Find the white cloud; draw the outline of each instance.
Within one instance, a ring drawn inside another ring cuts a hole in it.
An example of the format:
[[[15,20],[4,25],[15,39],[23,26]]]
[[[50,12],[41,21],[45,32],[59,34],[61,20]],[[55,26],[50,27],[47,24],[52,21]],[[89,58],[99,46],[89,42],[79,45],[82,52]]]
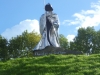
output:
[[[68,35],[67,38],[70,43],[71,40],[72,42],[75,37],[75,35]]]
[[[99,26],[100,24],[100,0],[97,1],[99,2],[95,3],[91,3],[91,9],[89,10],[83,10],[79,13],[76,13],[72,16],[76,18],[73,20],[64,20],[63,24],[67,23],[67,25],[79,25],[75,28],[77,29],[81,27],[84,27],[85,28],[89,26],[91,27],[94,26]]]
[[[22,21],[17,25],[16,25],[11,28],[6,29],[1,35],[8,39],[11,39],[11,37],[16,37],[18,35],[22,34],[22,32],[24,32],[26,30],[29,32],[33,31],[34,29],[34,31],[39,33],[39,22],[38,21],[34,19],[34,20],[27,19],[23,21]]]

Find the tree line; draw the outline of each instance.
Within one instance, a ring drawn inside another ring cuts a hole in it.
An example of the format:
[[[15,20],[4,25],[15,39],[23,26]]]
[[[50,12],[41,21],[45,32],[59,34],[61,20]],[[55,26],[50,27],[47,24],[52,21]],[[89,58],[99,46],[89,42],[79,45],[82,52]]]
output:
[[[37,44],[41,38],[40,34],[39,34],[34,31],[30,32],[30,34],[27,30],[25,31],[20,35],[15,36],[17,37],[13,37],[9,40],[8,40],[4,37],[0,35],[0,60],[7,60],[11,58],[14,58],[27,57],[33,56],[33,52],[32,54],[33,49]],[[85,28],[80,28],[78,29],[78,33],[73,40],[74,41],[68,42],[68,40],[63,34],[59,34],[59,36],[60,46],[66,50],[82,51],[84,53],[100,53],[100,30],[97,31],[93,28],[95,27],[89,27]]]

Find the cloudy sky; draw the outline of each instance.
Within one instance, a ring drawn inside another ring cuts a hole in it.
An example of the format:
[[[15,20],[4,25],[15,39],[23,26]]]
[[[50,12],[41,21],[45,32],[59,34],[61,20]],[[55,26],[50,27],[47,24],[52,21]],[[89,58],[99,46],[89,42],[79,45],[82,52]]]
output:
[[[30,32],[34,30],[39,33],[39,20],[41,15],[45,12],[44,9],[44,4],[50,3],[52,6],[54,10],[54,12],[58,14],[60,21],[59,34],[63,34],[69,41],[73,41],[72,40],[77,34],[77,32],[78,28],[83,27],[85,28],[89,26],[94,26],[95,30],[99,30],[100,28],[100,0],[45,0],[45,3],[44,2],[44,0],[0,0],[0,35],[4,36],[5,38],[10,39],[12,37],[16,37],[16,35],[20,35],[23,31],[28,30]]]

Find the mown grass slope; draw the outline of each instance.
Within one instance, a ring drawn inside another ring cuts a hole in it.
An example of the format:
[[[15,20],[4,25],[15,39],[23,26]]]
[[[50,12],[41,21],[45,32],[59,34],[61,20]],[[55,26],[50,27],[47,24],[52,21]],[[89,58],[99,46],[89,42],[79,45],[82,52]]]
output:
[[[100,75],[100,54],[96,55],[96,54],[88,56],[84,55],[52,55],[37,57],[21,58],[16,58],[18,59],[11,60],[4,62],[0,62],[0,75]]]

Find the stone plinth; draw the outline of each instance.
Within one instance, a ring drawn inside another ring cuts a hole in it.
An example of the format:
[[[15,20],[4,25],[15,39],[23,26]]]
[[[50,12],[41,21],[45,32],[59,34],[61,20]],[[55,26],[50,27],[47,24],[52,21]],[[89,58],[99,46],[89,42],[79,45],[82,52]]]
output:
[[[34,50],[33,53],[34,56],[40,56],[52,54],[73,54],[78,55],[83,53],[79,51],[66,50],[62,49],[64,48],[58,47],[48,46],[44,49],[38,50]]]
[[[44,49],[38,50],[34,50],[33,53],[35,56],[39,56],[51,54],[63,54],[61,53],[65,54],[63,53],[64,51],[65,50],[59,47],[56,47],[48,46]]]

